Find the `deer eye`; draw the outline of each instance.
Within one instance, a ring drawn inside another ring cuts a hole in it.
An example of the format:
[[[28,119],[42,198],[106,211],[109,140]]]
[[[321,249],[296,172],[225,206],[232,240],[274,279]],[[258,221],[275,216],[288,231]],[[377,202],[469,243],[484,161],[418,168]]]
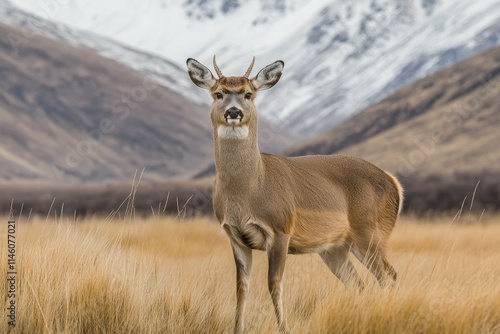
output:
[[[245,95],[245,99],[248,99],[246,100],[251,99],[252,95],[252,93],[246,93]]]
[[[219,100],[223,98],[223,94],[219,92],[215,93],[216,100],[217,99]]]

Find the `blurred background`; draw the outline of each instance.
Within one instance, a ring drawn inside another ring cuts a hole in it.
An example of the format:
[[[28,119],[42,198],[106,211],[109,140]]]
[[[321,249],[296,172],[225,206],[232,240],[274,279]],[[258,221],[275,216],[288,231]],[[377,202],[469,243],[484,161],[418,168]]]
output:
[[[261,151],[287,155],[344,153],[362,157],[397,175],[406,189],[406,213],[453,212],[465,208],[482,212],[500,210],[500,0],[360,0],[356,1],[236,0],[21,0],[0,2],[0,210],[49,214],[71,213],[77,215],[118,212],[132,192],[135,210],[145,214],[159,210],[190,215],[211,214],[211,189],[214,171],[208,93],[190,83],[184,62],[191,56],[210,67],[214,53],[224,75],[242,75],[255,55],[255,72],[279,58],[286,63],[279,85],[259,95],[256,101],[260,116],[260,143]]]

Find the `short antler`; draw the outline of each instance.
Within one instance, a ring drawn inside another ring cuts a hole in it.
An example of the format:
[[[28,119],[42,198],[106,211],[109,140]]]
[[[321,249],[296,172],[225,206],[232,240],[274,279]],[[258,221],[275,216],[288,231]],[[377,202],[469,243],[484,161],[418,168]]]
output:
[[[221,71],[217,65],[216,61],[216,57],[214,54],[213,61],[214,68],[219,78],[219,79],[223,77],[224,76]]]
[[[255,62],[255,56],[254,56],[250,65],[247,70],[243,76],[244,77],[248,78],[251,72]]]

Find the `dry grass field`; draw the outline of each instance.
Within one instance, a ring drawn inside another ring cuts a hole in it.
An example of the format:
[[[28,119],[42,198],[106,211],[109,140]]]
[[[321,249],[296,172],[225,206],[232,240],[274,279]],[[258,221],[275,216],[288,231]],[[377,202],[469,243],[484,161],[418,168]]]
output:
[[[16,248],[17,287],[16,292],[16,328],[7,325],[7,282],[3,277],[0,292],[3,297],[0,333],[228,333],[232,331],[235,302],[235,270],[228,240],[214,221],[204,218],[183,221],[166,217],[137,218],[130,221],[107,221],[96,216],[76,223],[68,219],[49,220],[39,217],[17,221]],[[421,219],[402,217],[390,240],[389,258],[400,275],[397,287],[390,289],[380,289],[366,270],[360,267],[368,284],[366,289],[360,293],[344,288],[322,263],[317,255],[289,256],[286,269],[284,301],[289,324],[294,333],[500,333],[500,216],[470,217],[466,214],[452,222],[452,217]],[[278,332],[266,283],[267,262],[263,253],[256,251],[246,322],[248,333],[271,333]],[[7,270],[7,224],[1,223],[1,272],[5,277]]]

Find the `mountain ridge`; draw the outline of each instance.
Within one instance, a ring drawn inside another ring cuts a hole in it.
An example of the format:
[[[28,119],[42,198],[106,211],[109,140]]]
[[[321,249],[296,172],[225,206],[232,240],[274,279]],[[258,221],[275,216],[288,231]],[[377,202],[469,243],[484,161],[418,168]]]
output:
[[[22,180],[62,182],[93,182],[107,180],[128,181],[136,170],[146,167],[145,180],[161,182],[189,178],[213,162],[212,131],[209,115],[209,106],[196,104],[159,83],[156,76],[136,71],[114,60],[99,55],[94,49],[44,37],[23,27],[0,25],[0,32],[9,38],[0,40],[0,70],[3,77],[0,98],[1,132],[3,141],[0,147],[0,161],[3,167],[0,179],[18,182]],[[259,142],[264,151],[275,152],[282,149],[296,139],[284,129],[261,118]],[[204,100],[208,103],[211,98],[204,92]],[[187,69],[181,74],[188,79]]]
[[[129,180],[135,171],[147,167],[145,179],[158,180],[187,177],[212,160],[211,133],[206,110],[186,100],[147,77],[112,60],[101,57],[92,50],[75,47],[34,34],[20,51],[15,54],[10,43],[4,40],[0,42],[0,70],[2,74],[0,104],[2,142],[0,146],[0,160],[3,168],[1,178],[9,182],[24,181],[81,182],[107,180]],[[1,35],[22,34],[20,28],[0,24]],[[197,145],[185,146],[189,142],[197,142]]]
[[[317,136],[288,148],[284,154],[292,156],[314,154],[327,154],[349,152],[371,157],[375,161],[384,164],[374,153],[368,153],[375,148],[368,145],[369,140],[381,145],[384,140],[391,148],[396,149],[395,145],[408,144],[401,152],[407,151],[413,137],[424,141],[435,135],[442,145],[449,141],[456,131],[470,129],[465,127],[476,118],[484,124],[484,135],[497,135],[490,125],[496,124],[500,101],[497,94],[500,90],[500,46],[439,71],[432,75],[407,86],[377,103],[365,109],[350,119]],[[393,171],[398,172],[394,165],[386,162],[385,165]],[[405,133],[407,142],[396,141],[392,138],[402,138]],[[383,148],[378,148],[374,152],[381,154]],[[464,147],[456,150],[457,155],[463,151]],[[441,129],[443,133],[433,134]],[[434,122],[424,123],[428,119]],[[418,141],[412,145],[418,147]],[[427,132],[428,136],[422,135]]]
[[[346,154],[361,157],[397,175],[405,189],[405,205],[414,212],[421,213],[431,210],[459,210],[462,205],[484,209],[500,209],[500,153],[498,146],[500,135],[498,128],[500,124],[500,46],[488,51],[441,70],[401,89],[326,132],[288,149],[285,153],[291,156],[313,154]]]
[[[481,1],[463,0],[457,2],[423,1],[367,0],[353,3],[339,1],[323,2],[318,0],[308,2],[263,0],[256,2],[243,2],[230,0],[174,1],[144,1],[109,2],[105,7],[98,1],[75,1],[58,7],[49,16],[52,21],[63,23],[73,28],[104,35],[132,47],[158,55],[182,68],[186,58],[194,57],[207,65],[216,53],[223,72],[236,74],[244,70],[253,55],[257,56],[257,68],[282,58],[286,64],[284,75],[279,85],[272,91],[272,97],[258,102],[259,110],[269,119],[303,135],[314,135],[350,117],[363,108],[379,100],[390,93],[435,71],[500,44],[500,0]],[[180,76],[174,66],[161,69],[167,75],[175,79],[185,95],[203,104],[199,94]],[[36,0],[21,0],[16,2],[16,6],[33,14],[41,8]],[[134,67],[141,61],[127,55],[126,63]],[[115,50],[114,55],[118,59],[123,51]],[[88,15],[81,15],[83,5]],[[96,43],[97,50],[104,48]]]

